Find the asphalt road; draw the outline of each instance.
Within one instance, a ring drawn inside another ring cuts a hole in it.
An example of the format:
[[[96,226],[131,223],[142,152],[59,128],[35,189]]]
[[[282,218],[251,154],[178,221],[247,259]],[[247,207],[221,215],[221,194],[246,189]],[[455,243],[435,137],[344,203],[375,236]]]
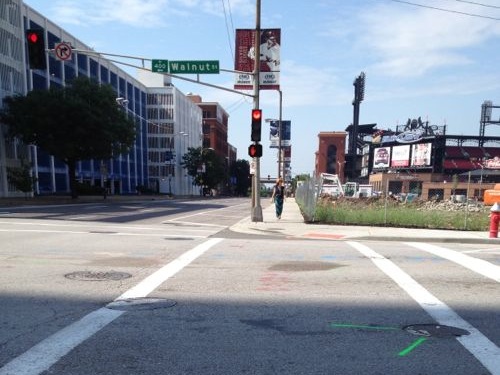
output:
[[[198,201],[140,202],[0,209],[0,374],[400,374],[500,374],[500,291],[499,284],[500,250],[499,245],[406,243],[402,242],[305,240],[231,233],[227,228],[250,213],[249,199],[211,199]]]

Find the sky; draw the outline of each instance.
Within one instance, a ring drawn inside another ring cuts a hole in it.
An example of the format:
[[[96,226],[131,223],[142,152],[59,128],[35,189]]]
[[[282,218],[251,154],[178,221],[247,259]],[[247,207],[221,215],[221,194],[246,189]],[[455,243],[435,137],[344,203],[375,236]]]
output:
[[[364,99],[360,107],[359,124],[377,123],[377,129],[392,129],[418,117],[432,125],[446,125],[449,135],[479,135],[481,104],[487,99],[500,106],[500,0],[465,1],[461,0],[261,0],[261,28],[281,28],[281,63],[282,119],[291,121],[292,175],[313,173],[319,132],[344,131],[353,120],[354,81],[363,71],[366,77]],[[152,59],[179,60],[218,60],[221,69],[234,70],[235,30],[256,28],[256,0],[24,0],[24,2],[96,51]],[[219,102],[229,115],[228,142],[238,149],[238,159],[250,159],[247,154],[250,138],[252,98],[238,94],[173,78],[172,83],[185,94],[190,93],[200,95],[205,102]],[[264,123],[262,138],[264,154],[261,160],[261,176],[276,176],[278,170],[276,149],[269,149],[269,123]],[[274,90],[260,90],[259,105],[265,119],[279,119],[279,92]],[[200,81],[232,89],[235,75],[221,70],[220,74],[200,75]],[[486,127],[486,135],[500,136],[500,125]],[[493,110],[493,120],[500,119],[500,108]],[[120,66],[135,76],[136,69]],[[139,61],[127,60],[132,65],[141,65]]]

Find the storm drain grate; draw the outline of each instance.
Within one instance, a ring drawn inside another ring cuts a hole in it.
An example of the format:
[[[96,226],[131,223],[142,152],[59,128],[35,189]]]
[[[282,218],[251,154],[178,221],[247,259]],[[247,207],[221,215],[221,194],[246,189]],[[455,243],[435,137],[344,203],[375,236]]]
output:
[[[444,325],[428,324],[415,324],[411,325],[403,326],[403,330],[415,335],[427,337],[448,338],[452,338],[470,334],[470,332],[466,330],[460,328],[449,326]]]
[[[111,271],[112,272],[103,272],[81,271],[76,271],[78,272],[69,273],[63,276],[69,279],[73,280],[86,281],[104,281],[108,280],[115,281],[126,279],[131,277],[132,275],[128,273]]]
[[[167,308],[175,306],[177,302],[172,300],[167,299],[146,297],[140,298],[133,298],[121,300],[117,300],[110,303],[105,307],[113,310],[128,311],[134,311],[151,310],[158,309]]]

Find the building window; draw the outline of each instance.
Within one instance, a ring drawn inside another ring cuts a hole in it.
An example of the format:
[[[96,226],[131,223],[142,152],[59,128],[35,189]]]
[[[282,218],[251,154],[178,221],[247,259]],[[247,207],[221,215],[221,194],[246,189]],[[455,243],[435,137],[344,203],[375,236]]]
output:
[[[336,172],[336,162],[337,158],[336,157],[337,151],[337,147],[334,145],[329,145],[327,151],[327,158],[326,173],[335,174]]]
[[[444,189],[429,189],[429,191],[427,199],[429,199],[442,200],[444,196]]]

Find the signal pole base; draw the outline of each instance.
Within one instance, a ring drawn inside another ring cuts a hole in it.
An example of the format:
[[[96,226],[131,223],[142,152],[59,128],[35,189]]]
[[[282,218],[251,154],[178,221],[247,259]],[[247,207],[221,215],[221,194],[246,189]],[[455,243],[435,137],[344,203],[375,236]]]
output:
[[[251,218],[252,222],[263,222],[262,206],[257,206],[252,208],[252,213]]]

